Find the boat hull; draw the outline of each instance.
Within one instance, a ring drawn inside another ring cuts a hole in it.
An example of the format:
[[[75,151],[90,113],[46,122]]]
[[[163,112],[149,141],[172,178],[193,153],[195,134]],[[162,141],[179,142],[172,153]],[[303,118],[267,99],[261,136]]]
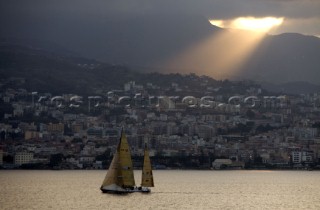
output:
[[[124,188],[115,190],[111,189],[106,189],[100,188],[100,189],[103,193],[116,194],[125,194],[137,192],[145,193],[149,193],[152,191],[148,188],[142,187],[137,187],[133,188]]]
[[[148,188],[146,187],[136,187],[131,191],[134,192],[149,193],[152,191]]]

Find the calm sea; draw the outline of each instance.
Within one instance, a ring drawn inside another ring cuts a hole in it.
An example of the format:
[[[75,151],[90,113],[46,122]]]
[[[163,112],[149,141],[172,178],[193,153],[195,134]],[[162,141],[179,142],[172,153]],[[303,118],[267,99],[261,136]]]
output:
[[[43,210],[48,209],[163,209],[257,209],[320,209],[320,171],[248,171],[244,170],[234,171],[204,171],[172,170],[154,171],[155,185],[151,194],[136,193],[125,195],[118,195],[102,194],[99,189],[105,175],[106,171],[17,171],[0,171],[0,209],[39,209]],[[136,184],[140,183],[140,172],[135,170]]]

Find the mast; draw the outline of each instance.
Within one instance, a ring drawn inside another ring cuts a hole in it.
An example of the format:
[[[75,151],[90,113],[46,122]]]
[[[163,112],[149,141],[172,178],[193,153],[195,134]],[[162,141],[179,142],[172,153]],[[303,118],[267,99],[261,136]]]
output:
[[[147,146],[147,144],[145,144],[144,155],[144,160],[142,174],[141,186],[144,187],[154,187],[154,183],[152,169],[151,163]]]

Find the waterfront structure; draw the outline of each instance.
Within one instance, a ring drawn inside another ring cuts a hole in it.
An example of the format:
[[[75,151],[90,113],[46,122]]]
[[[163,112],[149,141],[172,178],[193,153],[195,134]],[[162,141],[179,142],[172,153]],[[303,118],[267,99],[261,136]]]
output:
[[[20,165],[30,163],[33,161],[34,154],[30,152],[25,152],[25,151],[23,152],[17,152],[14,157],[14,161],[15,165]]]

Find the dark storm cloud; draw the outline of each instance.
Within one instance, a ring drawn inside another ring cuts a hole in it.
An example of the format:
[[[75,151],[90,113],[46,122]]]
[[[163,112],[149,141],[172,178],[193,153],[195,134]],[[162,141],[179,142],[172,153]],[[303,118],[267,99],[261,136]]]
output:
[[[80,20],[85,19],[85,21],[92,20],[103,19],[111,16],[117,18],[130,18],[141,15],[155,14],[159,16],[165,16],[168,14],[174,14],[183,16],[187,14],[197,15],[201,15],[209,19],[230,19],[242,16],[252,16],[257,17],[274,16],[292,20],[307,20],[307,25],[315,25],[315,29],[320,20],[320,0],[159,0],[66,0],[0,0],[0,22],[5,30],[6,27],[13,27],[29,19],[36,25],[38,19],[53,18],[60,19],[71,18]],[[296,31],[299,31],[299,24]],[[294,22],[290,25],[294,26]]]
[[[32,13],[54,13],[59,14],[67,11],[71,15],[75,15],[83,13],[97,15],[116,14],[127,15],[149,13],[188,13],[199,14],[211,17],[224,18],[231,18],[241,16],[268,16],[272,15],[277,16],[283,16],[295,18],[320,16],[320,1],[316,0],[163,0],[159,1],[151,0],[69,0],[9,0],[11,1],[1,0],[1,11],[8,15],[8,12],[12,12],[18,15],[28,11],[32,16]]]

